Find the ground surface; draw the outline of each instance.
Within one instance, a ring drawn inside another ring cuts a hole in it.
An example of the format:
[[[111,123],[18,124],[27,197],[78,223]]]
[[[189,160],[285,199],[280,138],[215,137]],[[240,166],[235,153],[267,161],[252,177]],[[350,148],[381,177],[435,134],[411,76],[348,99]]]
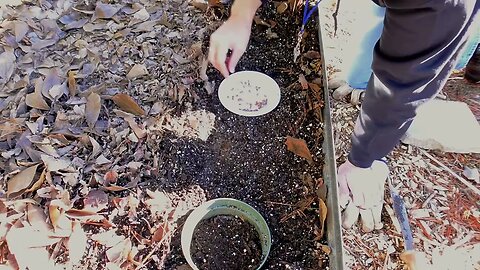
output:
[[[480,154],[466,154],[444,153],[437,151],[427,151],[408,145],[399,145],[388,158],[391,178],[405,200],[417,250],[425,252],[428,262],[433,264],[433,269],[480,269],[480,224],[479,197],[473,193],[471,189],[460,183],[452,174],[427,155],[432,156],[461,177],[465,166],[480,168]],[[343,229],[346,269],[406,269],[398,255],[404,250],[402,237],[392,210],[388,192],[386,192],[385,206],[382,218],[385,228],[369,233],[364,233],[356,226],[350,230]],[[328,38],[326,52],[329,76],[342,78],[342,69],[350,50],[355,50],[354,45],[348,42],[351,35],[359,33],[350,33],[347,29],[356,29],[363,24],[362,11],[349,8],[339,10],[337,35],[334,35],[334,21],[332,14],[335,10],[335,1],[327,1],[322,8],[323,27]],[[344,162],[350,148],[350,138],[356,118],[359,112],[359,106],[351,105],[347,96],[345,100],[337,101],[332,99],[332,116],[334,125],[336,155],[338,164]],[[457,72],[450,78],[439,97],[467,103],[477,119],[480,119],[479,106],[480,86],[466,82],[463,78],[461,72]],[[480,184],[470,181],[478,188]],[[448,129],[448,123],[444,124]]]
[[[252,205],[265,217],[272,233],[273,245],[265,269],[320,269],[328,264],[328,250],[321,235],[325,205],[320,202],[316,191],[323,188],[321,146],[322,140],[320,62],[317,44],[317,33],[312,22],[307,30],[301,56],[297,64],[293,64],[293,50],[299,18],[299,11],[277,9],[274,2],[263,8],[253,27],[251,46],[236,70],[258,70],[271,76],[280,84],[282,99],[277,109],[265,116],[254,118],[239,117],[229,112],[219,102],[215,91],[222,79],[217,72],[206,66],[205,56],[209,35],[227,16],[228,8],[189,3],[185,1],[139,2],[120,1],[105,4],[95,1],[62,1],[36,1],[11,7],[2,6],[0,90],[0,149],[1,201],[0,265],[12,268],[62,269],[72,265],[76,269],[186,269],[186,263],[179,244],[182,225],[188,212],[206,200],[221,197],[237,198]],[[287,150],[287,146],[296,153],[307,145],[311,153],[300,157]]]

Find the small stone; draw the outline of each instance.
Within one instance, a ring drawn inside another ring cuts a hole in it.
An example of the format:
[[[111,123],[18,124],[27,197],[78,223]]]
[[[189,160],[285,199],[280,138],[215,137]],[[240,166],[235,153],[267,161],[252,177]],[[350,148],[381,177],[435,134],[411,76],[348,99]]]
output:
[[[441,150],[446,152],[467,153],[480,153],[480,126],[466,103],[451,101],[433,100],[424,104],[417,109],[417,115],[402,140],[405,143],[427,149]]]
[[[349,84],[344,84],[338,88],[333,92],[332,97],[336,100],[341,100],[343,99],[353,91],[353,88],[348,85]]]
[[[339,79],[332,79],[328,81],[328,88],[334,90],[342,86],[347,84],[345,80]]]
[[[475,182],[475,183],[480,184],[480,176],[479,169],[477,168],[471,168],[467,166],[465,166],[465,168],[463,172],[463,175],[468,179]]]

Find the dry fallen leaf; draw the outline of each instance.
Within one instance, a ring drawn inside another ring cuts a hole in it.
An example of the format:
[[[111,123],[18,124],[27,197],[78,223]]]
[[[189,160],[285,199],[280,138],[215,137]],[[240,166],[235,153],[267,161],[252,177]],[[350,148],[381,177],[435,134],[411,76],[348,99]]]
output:
[[[111,186],[106,186],[101,188],[103,189],[114,192],[120,191],[124,191],[129,189],[128,188],[120,186],[114,185],[109,185]]]
[[[281,14],[285,12],[288,8],[288,4],[287,2],[284,2],[280,3],[277,7],[277,13]]]
[[[59,219],[60,219],[61,212],[59,208],[60,207],[58,207],[54,205],[50,205],[49,208],[49,214],[50,220],[53,226],[56,227]]]
[[[87,102],[85,110],[85,115],[87,122],[90,127],[94,127],[98,119],[100,113],[101,105],[101,100],[100,96],[96,93],[92,92],[87,98]]]
[[[322,199],[319,199],[319,209],[320,227],[321,225],[320,232],[320,236],[323,236],[325,231],[325,222],[327,215],[327,207],[325,203]]]
[[[129,79],[132,79],[143,76],[148,74],[148,71],[144,64],[135,64],[131,69],[126,76],[128,80]]]
[[[70,234],[71,232],[72,226],[72,222],[67,216],[65,213],[64,209],[63,209],[58,205],[64,204],[59,200],[52,200],[49,206],[49,214],[50,220],[54,228],[55,232],[63,231],[66,233]]]
[[[70,70],[69,72],[68,70],[68,87],[70,96],[75,96],[77,92],[77,85],[75,77],[76,71],[74,71]]]
[[[128,123],[131,129],[134,131],[135,135],[138,139],[142,139],[143,138],[147,135],[146,131],[137,124],[133,117],[129,116],[131,117],[126,117],[124,118]]]
[[[171,201],[165,193],[161,191],[157,191],[153,192],[147,189],[147,192],[148,196],[152,199],[146,199],[145,203],[149,209],[155,215],[160,216],[168,210],[171,206]]]
[[[105,174],[104,178],[105,182],[107,185],[116,183],[116,182],[118,178],[118,173],[115,171],[109,171]]]
[[[148,11],[144,8],[143,8],[137,12],[133,15],[133,18],[139,21],[147,21],[150,17],[150,15]]]
[[[271,27],[271,25],[267,22],[262,19],[259,16],[255,16],[254,19],[255,24],[260,25],[265,25],[263,26]]]
[[[105,3],[97,2],[94,14],[92,18],[92,22],[93,21],[97,19],[108,19],[113,17],[122,7],[121,5],[103,4]]]
[[[111,160],[107,158],[102,154],[100,155],[95,159],[95,163],[98,165],[102,165],[106,164],[111,163]]]
[[[47,222],[47,217],[43,210],[43,209],[36,205],[32,204],[28,204],[27,209],[27,219],[31,226],[38,230],[44,231],[48,231],[52,228],[51,227]]]
[[[72,225],[72,233],[69,238],[67,243],[68,251],[69,249],[69,254],[70,262],[74,264],[79,263],[82,258],[87,247],[87,237],[79,222],[78,221],[74,221]]]
[[[313,159],[311,154],[306,144],[305,140],[301,139],[297,139],[289,136],[288,135],[285,143],[287,146],[287,150],[288,150],[299,156],[305,158],[309,163],[313,163]]]
[[[51,237],[43,231],[36,230],[33,226],[27,226],[21,228],[13,227],[10,229],[6,237],[6,241],[8,245],[8,249],[12,255],[14,255],[20,269],[42,270],[45,269],[56,269],[54,266],[53,260],[50,260],[48,251],[45,247],[55,244],[62,239],[58,237]]]
[[[159,226],[155,232],[152,237],[152,241],[155,242],[160,242],[165,236],[169,231],[168,223],[166,222]]]
[[[303,54],[303,56],[307,58],[308,59],[319,59],[321,58],[321,54],[317,51],[311,50]]]
[[[222,6],[222,1],[220,0],[208,0],[208,5],[211,7],[217,7]]]
[[[54,86],[48,91],[50,96],[51,96],[54,102],[55,102],[65,93],[67,93],[67,88],[66,84],[62,84],[60,85],[56,85]]]
[[[44,231],[40,231],[36,228],[32,226],[27,226],[20,228],[12,227],[7,236],[7,240],[8,244],[13,246],[15,242],[23,242],[18,244],[26,248],[43,247],[49,246],[58,242],[61,238],[51,237],[55,235],[52,233],[45,233]],[[25,241],[26,238],[29,241]]]
[[[322,181],[317,184],[316,193],[319,198],[325,201],[327,196],[327,189],[326,185],[323,180],[323,179],[320,180]]]
[[[104,209],[108,206],[108,195],[102,190],[91,190],[87,195],[84,200],[84,210],[92,211],[94,212],[98,212]]]
[[[15,67],[15,62],[16,58],[14,54],[11,52],[6,51],[1,54],[0,55],[0,77],[6,81],[8,81],[12,75],[14,71]]]
[[[12,194],[19,195],[32,184],[34,178],[39,164],[32,166],[23,170],[19,173],[15,175],[8,181],[7,188],[7,197],[11,197]]]
[[[208,8],[208,4],[203,2],[195,1],[191,1],[191,3],[195,8],[199,9],[204,12],[206,12]]]
[[[125,239],[125,240],[117,244],[106,251],[106,255],[109,262],[112,262],[118,264],[116,265],[120,265],[127,260],[128,256],[132,249],[132,243],[130,239]]]
[[[14,25],[14,29],[16,40],[16,42],[20,42],[25,36],[28,32],[29,31],[29,27],[28,24],[22,21],[20,21],[16,20]]]
[[[321,248],[323,252],[327,255],[330,255],[331,251],[331,248],[327,245],[321,245]]]
[[[62,159],[55,158],[51,156],[47,155],[41,155],[41,158],[44,163],[47,170],[47,171],[54,172],[55,172],[67,169],[71,164],[71,161]]]
[[[103,218],[103,216],[99,215],[96,211],[81,209],[76,209],[72,208],[66,211],[65,210],[65,215],[70,218],[75,219],[79,219],[83,221],[88,220],[102,220]]]
[[[89,136],[88,135],[89,141],[91,144],[93,149],[92,150],[92,154],[91,152],[90,157],[94,158],[103,151],[102,147],[100,145],[95,139]]]
[[[45,79],[42,84],[40,93],[41,92],[43,96],[53,101],[55,99],[51,96],[50,91],[50,90],[58,85],[60,85],[65,81],[60,77],[59,73],[59,69],[57,68],[52,68],[47,71],[47,73]]]
[[[37,79],[35,83],[35,90],[33,93],[27,94],[26,98],[26,102],[27,106],[41,110],[50,110],[49,106],[46,102],[41,93],[41,89],[43,84],[43,80],[41,79]]]
[[[79,19],[81,20],[71,22],[66,25],[65,26],[65,30],[76,29],[81,28],[86,24],[87,24],[89,20],[85,18],[83,19]]]
[[[299,80],[297,81],[299,81],[301,85],[303,90],[307,90],[309,86],[308,82],[303,74],[300,74],[299,76]]]
[[[122,110],[126,112],[128,112],[138,116],[145,115],[145,111],[137,104],[133,98],[126,94],[120,93],[112,97],[112,99],[117,106]]]
[[[311,89],[316,93],[320,93],[321,89],[320,86],[315,83],[308,83],[308,85],[310,88]]]

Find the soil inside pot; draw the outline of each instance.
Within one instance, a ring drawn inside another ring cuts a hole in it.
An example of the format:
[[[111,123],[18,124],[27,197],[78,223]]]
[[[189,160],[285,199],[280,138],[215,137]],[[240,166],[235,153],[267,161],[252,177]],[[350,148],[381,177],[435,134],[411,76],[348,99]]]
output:
[[[199,269],[217,270],[230,269],[256,269],[260,263],[262,252],[259,235],[254,226],[238,217],[225,215],[220,215],[201,221],[197,226],[194,232],[191,248],[192,259]]]

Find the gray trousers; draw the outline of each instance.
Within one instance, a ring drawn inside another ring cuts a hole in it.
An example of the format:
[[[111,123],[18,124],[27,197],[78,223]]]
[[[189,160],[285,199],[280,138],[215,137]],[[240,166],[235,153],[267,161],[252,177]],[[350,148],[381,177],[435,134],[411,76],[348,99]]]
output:
[[[372,67],[373,73],[369,81],[360,113],[355,126],[352,138],[352,148],[348,158],[354,165],[365,168],[371,166],[372,162],[388,155],[399,142],[400,138],[404,135],[416,114],[417,107],[423,103],[435,97],[438,92],[442,89],[455,65],[459,52],[465,44],[470,30],[475,23],[480,23],[477,17],[480,1],[475,0],[380,0],[375,2],[380,5],[386,7],[383,32],[374,49]]]

